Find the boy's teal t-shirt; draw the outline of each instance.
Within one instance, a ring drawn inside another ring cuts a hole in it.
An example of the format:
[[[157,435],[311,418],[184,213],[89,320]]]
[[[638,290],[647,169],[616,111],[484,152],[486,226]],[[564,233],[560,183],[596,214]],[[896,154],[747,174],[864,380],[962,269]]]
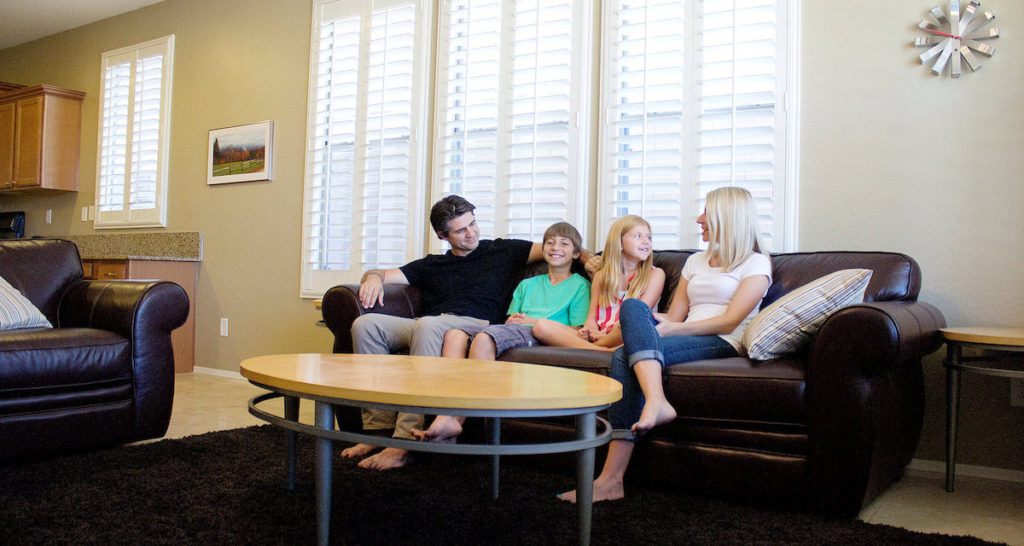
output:
[[[587,316],[590,302],[590,282],[580,275],[575,273],[557,285],[552,285],[547,273],[523,280],[514,291],[508,314],[522,313],[531,318],[544,318],[572,326],[583,326]]]

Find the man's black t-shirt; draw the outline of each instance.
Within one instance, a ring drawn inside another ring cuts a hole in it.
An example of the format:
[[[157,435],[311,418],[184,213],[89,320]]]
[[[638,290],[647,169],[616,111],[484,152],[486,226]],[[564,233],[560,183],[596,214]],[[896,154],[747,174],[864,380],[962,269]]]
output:
[[[532,245],[528,240],[500,239],[480,240],[477,248],[465,256],[456,256],[449,251],[442,255],[432,254],[399,267],[410,284],[420,288],[424,315],[438,315],[446,313],[478,318],[499,324],[505,321],[508,305],[518,273],[528,260]]]

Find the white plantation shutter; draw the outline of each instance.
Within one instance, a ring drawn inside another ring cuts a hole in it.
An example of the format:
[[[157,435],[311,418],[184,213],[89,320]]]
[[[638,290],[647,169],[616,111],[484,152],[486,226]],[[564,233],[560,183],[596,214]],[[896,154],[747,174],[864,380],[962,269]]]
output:
[[[640,215],[651,224],[655,248],[679,248],[680,213],[688,191],[684,184],[689,161],[685,151],[689,137],[689,113],[684,103],[686,83],[686,23],[688,16],[684,0],[661,0],[637,1],[621,0],[616,3],[606,20],[609,30],[606,36],[605,78],[602,171],[609,174],[601,179],[604,198],[600,217],[598,248],[603,247],[604,237],[614,219],[629,214]]]
[[[538,241],[547,227],[556,221],[569,220],[583,230],[585,218],[578,203],[585,190],[580,177],[579,131],[575,125],[578,110],[585,103],[580,99],[581,49],[587,42],[579,28],[585,4],[570,0],[522,0],[514,3],[497,0],[451,0],[445,3],[439,51],[439,86],[436,117],[438,134],[435,151],[435,197],[458,193],[477,206],[477,219],[484,237],[515,237]]]
[[[778,1],[772,0],[717,0],[702,2],[700,45],[700,110],[698,132],[698,180],[701,198],[716,187],[732,185],[742,186],[752,193],[758,205],[762,233],[769,248],[781,248],[772,241],[781,236],[784,186],[784,161],[779,155],[785,144],[785,115],[780,104],[785,82],[785,51],[778,51],[785,40],[780,38]],[[702,200],[696,214],[704,205]]]
[[[786,117],[781,104],[786,84],[785,0],[706,0],[699,2],[655,0],[620,0],[606,19],[616,31],[607,50],[614,69],[606,80],[602,172],[609,173],[602,187],[604,198],[599,225],[605,234],[613,219],[626,214],[639,214],[653,225],[655,248],[695,248],[701,245],[695,221],[703,209],[703,196],[717,187],[733,185],[748,188],[757,200],[762,230],[768,243],[783,240],[786,176],[785,169]]]
[[[95,228],[166,226],[166,199],[170,120],[171,78],[173,62],[173,35],[164,38],[106,53],[102,57],[102,81]]]
[[[303,294],[316,296],[340,282],[357,282],[366,269],[398,267],[413,258],[422,249],[424,185],[416,135],[421,118],[418,103],[421,94],[423,22],[421,8],[416,0],[369,1],[341,1],[317,3],[310,82],[311,92],[303,237]]]

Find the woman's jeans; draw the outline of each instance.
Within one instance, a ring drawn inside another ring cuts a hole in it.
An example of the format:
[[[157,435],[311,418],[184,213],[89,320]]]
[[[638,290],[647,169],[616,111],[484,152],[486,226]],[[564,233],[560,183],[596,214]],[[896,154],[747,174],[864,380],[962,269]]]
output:
[[[662,369],[670,365],[699,360],[738,356],[737,351],[727,342],[717,335],[689,336],[685,335],[662,337],[656,331],[657,322],[653,318],[651,309],[643,301],[636,299],[627,299],[621,305],[619,320],[624,344],[613,353],[610,375],[624,386],[622,399],[612,405],[608,411],[609,422],[617,433],[614,438],[634,440],[633,435],[620,432],[627,431],[639,420],[644,405],[645,399],[632,366],[643,360],[655,360],[661,363]]]

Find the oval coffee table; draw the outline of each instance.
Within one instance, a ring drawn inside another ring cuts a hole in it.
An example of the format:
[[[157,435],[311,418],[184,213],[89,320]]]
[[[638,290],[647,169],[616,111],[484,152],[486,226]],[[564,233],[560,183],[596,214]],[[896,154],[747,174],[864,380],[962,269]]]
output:
[[[602,375],[550,366],[517,363],[400,355],[318,354],[290,354],[255,357],[241,362],[241,374],[255,385],[273,391],[250,400],[248,409],[254,416],[289,430],[288,487],[293,488],[295,457],[294,441],[296,432],[316,436],[315,470],[319,544],[329,544],[333,446],[334,440],[428,452],[493,456],[493,496],[498,494],[498,460],[501,455],[577,452],[577,510],[580,544],[589,544],[591,526],[595,449],[610,440],[610,426],[595,414],[621,398],[621,384]],[[334,429],[335,405],[418,413],[490,418],[487,444],[422,442]],[[569,441],[536,444],[500,444],[500,419],[508,417],[547,417],[576,415],[576,438]],[[314,400],[315,426],[298,422],[299,399]],[[284,398],[284,417],[260,409],[260,404],[273,398]],[[601,433],[597,434],[597,421],[603,425]]]

